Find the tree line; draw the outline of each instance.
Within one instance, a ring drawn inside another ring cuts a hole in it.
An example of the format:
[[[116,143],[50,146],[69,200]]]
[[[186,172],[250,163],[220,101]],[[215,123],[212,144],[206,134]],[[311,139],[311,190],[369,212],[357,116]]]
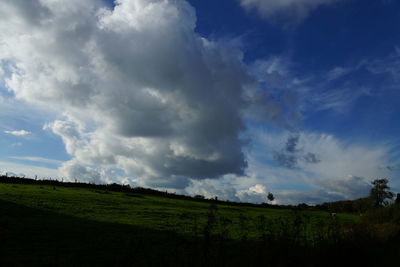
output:
[[[333,212],[353,213],[357,213],[361,214],[366,212],[372,210],[379,208],[387,207],[393,204],[400,204],[400,194],[397,194],[395,199],[395,195],[392,191],[391,193],[388,179],[382,178],[384,179],[376,179],[371,182],[372,188],[371,188],[368,196],[354,200],[348,200],[332,202],[327,202],[316,206],[317,209]]]

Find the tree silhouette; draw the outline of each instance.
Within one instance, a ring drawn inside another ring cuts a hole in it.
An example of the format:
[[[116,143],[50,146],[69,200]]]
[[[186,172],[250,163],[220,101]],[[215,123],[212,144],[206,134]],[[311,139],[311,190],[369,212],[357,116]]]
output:
[[[386,179],[377,179],[371,182],[373,186],[370,191],[370,197],[374,202],[376,206],[381,206],[387,203],[386,199],[393,199],[394,195],[394,193],[390,192],[390,188],[388,185],[388,180]]]
[[[269,192],[267,196],[268,200],[272,202],[275,198],[273,194]]]
[[[395,201],[396,204],[400,204],[400,193],[398,193]]]

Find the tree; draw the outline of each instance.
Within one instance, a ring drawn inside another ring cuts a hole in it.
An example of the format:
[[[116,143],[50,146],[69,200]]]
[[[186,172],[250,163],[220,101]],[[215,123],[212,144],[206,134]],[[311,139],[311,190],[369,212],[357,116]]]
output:
[[[400,193],[398,193],[395,201],[396,204],[400,204]]]
[[[390,188],[388,185],[388,180],[386,179],[377,179],[371,182],[373,186],[370,191],[370,197],[374,202],[376,206],[382,206],[383,204],[387,204],[387,203],[386,199],[393,199],[394,195],[394,193],[390,192]]]
[[[267,196],[267,199],[272,202],[275,198],[273,194],[269,192]]]

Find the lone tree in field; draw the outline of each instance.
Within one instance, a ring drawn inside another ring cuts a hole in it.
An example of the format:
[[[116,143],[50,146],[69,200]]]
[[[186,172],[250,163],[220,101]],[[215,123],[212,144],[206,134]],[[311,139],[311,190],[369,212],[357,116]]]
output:
[[[390,192],[390,188],[388,185],[388,180],[386,179],[377,179],[371,182],[373,186],[370,191],[370,197],[374,202],[376,206],[382,206],[383,204],[387,204],[386,198],[387,199],[393,199],[394,195],[394,193]]]
[[[273,194],[269,192],[267,196],[267,198],[271,203],[275,198]]]

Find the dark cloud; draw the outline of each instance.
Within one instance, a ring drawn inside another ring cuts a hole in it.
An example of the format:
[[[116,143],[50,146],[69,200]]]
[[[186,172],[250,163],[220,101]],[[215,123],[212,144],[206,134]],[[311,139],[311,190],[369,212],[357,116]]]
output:
[[[304,161],[308,163],[319,163],[321,161],[317,156],[316,154],[309,152],[303,156]]]
[[[298,160],[297,155],[291,154],[289,154],[285,152],[274,152],[273,157],[274,160],[281,166],[289,168],[293,168],[297,166]]]
[[[290,135],[287,139],[285,146],[281,151],[274,151],[273,156],[274,161],[278,163],[281,166],[289,168],[293,168],[297,166],[300,161],[303,161],[307,163],[316,164],[321,161],[316,154],[309,152],[304,152],[303,149],[298,148],[300,139],[299,133],[294,135]]]
[[[297,165],[298,161],[298,157],[297,153],[298,151],[297,147],[299,140],[299,136],[297,135],[292,135],[287,138],[287,140],[284,149],[278,152],[276,150],[273,155],[273,159],[280,165],[284,167],[291,168],[293,168]]]
[[[285,151],[289,153],[293,153],[297,152],[296,146],[297,147],[299,140],[299,136],[297,135],[295,136],[289,136],[286,143],[285,150]]]
[[[396,170],[396,167],[394,166],[389,165],[385,167],[387,170],[392,171]]]
[[[2,0],[2,3],[0,3],[0,14],[2,18],[10,19],[17,23],[19,19],[19,23],[23,22],[28,23],[32,25],[36,25],[42,23],[42,20],[51,15],[51,13],[49,9],[41,4],[39,0],[32,0],[28,1],[22,0]],[[13,16],[13,18],[9,17]]]

